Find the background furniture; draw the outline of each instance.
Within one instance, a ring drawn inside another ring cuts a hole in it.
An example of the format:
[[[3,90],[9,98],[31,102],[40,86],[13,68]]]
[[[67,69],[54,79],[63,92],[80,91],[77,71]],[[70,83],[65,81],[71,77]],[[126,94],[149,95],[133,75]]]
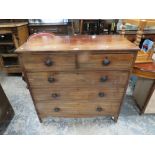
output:
[[[138,26],[138,30],[136,36],[136,40],[134,41],[135,45],[139,46],[141,42],[143,35],[145,26],[146,27],[148,27],[155,26],[155,20],[147,19],[149,20],[133,19],[125,19],[123,20],[122,21],[122,35],[125,35],[125,24],[128,23]],[[152,61],[152,56],[154,52],[154,46],[152,49],[147,52],[148,53],[141,51],[143,50],[138,51],[138,54],[136,59],[136,63],[152,62],[153,60]]]
[[[141,115],[142,114],[145,113],[155,113],[155,63],[153,62],[154,63],[135,64],[133,71],[133,74],[137,76],[138,76],[138,78],[134,92],[134,94],[133,95],[136,101],[137,105],[140,110]]]
[[[43,42],[41,37],[36,39],[30,39],[28,43],[24,44],[22,47],[17,49],[16,51],[19,55],[22,65],[24,75],[40,120],[45,117],[49,116],[68,117],[89,117],[107,115],[113,116],[114,120],[117,121],[123,99],[128,83],[128,81],[136,55],[138,48],[122,36],[91,36],[87,35],[77,36],[57,36],[51,37],[48,35],[43,37],[47,42]]]
[[[41,19],[37,19],[39,20],[35,19],[35,20],[31,19],[30,21],[29,19],[29,28],[30,34],[42,32],[46,32],[53,33],[57,35],[66,35],[70,34],[70,31],[72,31],[71,28],[71,23],[67,20],[62,20],[61,22],[61,19],[59,23],[59,21],[54,23],[55,22],[50,22],[50,20],[48,21],[45,20],[45,21]]]
[[[117,24],[118,20],[117,19],[113,20],[112,19],[110,20],[103,20],[99,19],[95,20],[82,20],[81,18],[80,23],[80,34],[87,34],[91,35],[95,34],[99,35],[100,34],[112,34],[110,33],[116,34],[117,30]]]
[[[29,35],[28,30],[27,23],[25,22],[21,22],[19,23],[0,23],[0,69],[5,72],[8,73],[21,73],[21,70],[17,55],[17,54],[14,53],[14,50],[24,43],[27,39]]]
[[[11,105],[10,104],[0,84],[0,134],[4,134],[3,133],[6,129],[7,127],[14,115],[14,112]]]
[[[136,36],[137,30],[126,30],[124,35],[125,35],[126,38],[132,42],[134,42],[136,40]],[[145,38],[150,39],[154,41],[155,41],[155,30],[150,30],[152,29],[148,30],[144,30],[143,34],[142,39],[147,39]],[[122,34],[122,32],[118,30],[117,32],[118,34]]]

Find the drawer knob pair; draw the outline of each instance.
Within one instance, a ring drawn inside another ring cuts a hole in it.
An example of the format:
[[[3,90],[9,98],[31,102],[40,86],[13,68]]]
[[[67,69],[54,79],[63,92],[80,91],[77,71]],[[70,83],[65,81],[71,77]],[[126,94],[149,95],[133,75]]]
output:
[[[54,107],[54,112],[59,112],[60,110],[60,108],[56,107],[55,109]]]
[[[104,97],[105,95],[105,93],[103,92],[99,92],[98,96],[99,94],[99,97]]]
[[[103,76],[100,78],[100,82],[104,82],[108,80],[108,76]]]
[[[53,77],[48,77],[48,82],[51,83],[55,82],[55,78]]]
[[[97,106],[96,111],[100,112],[104,110],[103,109],[102,107],[98,107]]]
[[[44,64],[49,67],[50,66],[54,65],[53,64],[53,61],[49,59],[48,59],[46,60],[45,60]]]
[[[110,64],[110,59],[109,61],[108,57],[104,57],[106,58],[102,61],[102,65],[105,65],[106,66]]]

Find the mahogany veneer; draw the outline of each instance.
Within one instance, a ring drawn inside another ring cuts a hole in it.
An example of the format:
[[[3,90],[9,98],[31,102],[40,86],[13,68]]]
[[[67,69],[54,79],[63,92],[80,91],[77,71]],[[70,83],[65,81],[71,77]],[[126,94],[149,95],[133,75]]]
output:
[[[83,35],[79,36],[53,36],[52,40],[38,39],[26,43],[16,50],[19,55],[23,70],[24,75],[34,102],[40,120],[45,117],[49,116],[68,117],[88,117],[108,115],[113,117],[116,122],[117,120],[123,99],[128,83],[129,76],[132,70],[132,67],[134,63],[138,49],[138,47],[121,36],[114,36],[110,35],[106,36],[94,36]]]

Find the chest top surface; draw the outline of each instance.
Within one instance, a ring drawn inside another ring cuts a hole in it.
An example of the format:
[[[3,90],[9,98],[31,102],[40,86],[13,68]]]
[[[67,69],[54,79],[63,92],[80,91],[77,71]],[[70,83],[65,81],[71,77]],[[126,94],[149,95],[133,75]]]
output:
[[[109,50],[117,50],[115,51],[125,50],[136,51],[140,49],[135,45],[122,36],[120,35],[79,35],[77,36],[53,36],[50,38],[49,38],[45,36],[41,38],[37,38],[29,40],[16,50],[17,53],[39,52],[48,51],[61,51],[65,52],[70,51],[81,51],[98,50],[96,51],[104,50],[108,51]]]

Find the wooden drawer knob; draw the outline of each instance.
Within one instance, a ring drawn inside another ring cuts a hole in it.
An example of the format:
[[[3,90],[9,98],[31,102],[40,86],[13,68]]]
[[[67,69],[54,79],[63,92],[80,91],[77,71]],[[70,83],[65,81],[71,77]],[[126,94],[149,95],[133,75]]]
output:
[[[59,112],[60,110],[60,108],[56,107],[55,109],[54,107],[54,112]]]
[[[60,97],[60,94],[56,93],[52,93],[51,97],[52,95],[52,98],[56,98]]]
[[[100,112],[104,110],[103,109],[102,107],[98,107],[97,106],[96,111]]]
[[[48,77],[48,82],[51,83],[55,82],[55,78],[53,77]]]
[[[103,76],[100,78],[100,82],[104,82],[108,80],[108,76]]]
[[[44,64],[49,67],[50,66],[54,65],[53,64],[53,61],[49,59],[48,59],[46,60],[45,60]]]
[[[106,66],[110,64],[110,59],[109,61],[108,57],[104,57],[106,58],[102,61],[102,64]]]
[[[99,97],[104,97],[105,95],[105,93],[103,92],[99,92],[98,96],[99,94]]]

